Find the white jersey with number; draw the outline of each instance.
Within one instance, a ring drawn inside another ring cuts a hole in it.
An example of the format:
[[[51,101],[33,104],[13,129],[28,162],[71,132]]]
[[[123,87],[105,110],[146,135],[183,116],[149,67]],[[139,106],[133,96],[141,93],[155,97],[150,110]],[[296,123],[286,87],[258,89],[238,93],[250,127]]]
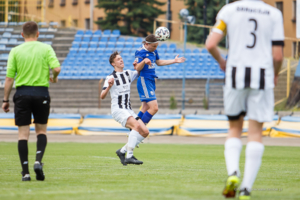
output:
[[[104,83],[103,90],[104,90],[109,86],[108,81],[110,78],[114,78],[114,84],[111,88],[110,90],[111,100],[111,107],[112,111],[116,110],[117,109],[127,109],[131,110],[130,95],[130,88],[132,81],[134,81],[138,76],[139,75],[137,71],[126,70],[122,72],[118,72],[114,71],[110,75],[106,77],[106,79]]]
[[[224,6],[217,15],[217,23],[212,31],[223,34],[226,31],[229,39],[229,49],[226,67],[226,88],[245,89],[243,88],[262,89],[269,89],[274,87],[274,70],[272,52],[272,45],[284,45],[284,33],[282,13],[277,9],[259,0],[244,0],[236,2]]]

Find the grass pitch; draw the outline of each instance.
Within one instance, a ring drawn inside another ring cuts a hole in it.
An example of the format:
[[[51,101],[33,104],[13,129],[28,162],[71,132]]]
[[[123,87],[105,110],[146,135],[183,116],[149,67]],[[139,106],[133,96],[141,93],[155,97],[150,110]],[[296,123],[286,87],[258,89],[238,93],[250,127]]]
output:
[[[32,182],[21,182],[21,168],[17,150],[17,143],[8,143],[0,142],[0,199],[16,199],[45,200],[52,199],[62,200],[119,199],[181,199],[203,199],[208,200],[223,199],[221,194],[226,176],[226,171],[222,145],[176,145],[142,144],[140,148],[135,150],[135,156],[145,163],[140,166],[122,166],[115,152],[123,144],[98,144],[76,143],[48,143],[43,162],[45,163],[44,170],[46,177],[44,182],[36,181],[33,169],[36,148],[35,143],[29,143],[29,163]],[[256,180],[252,194],[252,199],[272,200],[277,199],[300,199],[300,159],[300,147],[266,147],[261,169]],[[243,150],[240,165],[242,172],[244,167],[245,151]]]

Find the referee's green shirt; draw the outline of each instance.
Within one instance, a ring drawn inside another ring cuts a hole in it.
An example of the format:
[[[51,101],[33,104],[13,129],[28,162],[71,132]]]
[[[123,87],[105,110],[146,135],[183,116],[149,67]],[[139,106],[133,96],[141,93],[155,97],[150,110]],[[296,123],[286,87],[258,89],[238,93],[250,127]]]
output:
[[[7,77],[11,78],[15,78],[16,73],[17,75],[15,81],[16,88],[22,86],[40,86],[49,87],[49,65],[51,69],[55,68],[60,67],[60,64],[53,49],[50,45],[42,43],[38,41],[29,41],[31,42],[26,42],[12,49],[9,55],[7,69]]]

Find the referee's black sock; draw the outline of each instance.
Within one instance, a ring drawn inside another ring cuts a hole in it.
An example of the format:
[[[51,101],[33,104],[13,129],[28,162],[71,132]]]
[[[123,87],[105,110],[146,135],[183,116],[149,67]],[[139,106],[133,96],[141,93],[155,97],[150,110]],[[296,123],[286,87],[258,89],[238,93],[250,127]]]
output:
[[[21,163],[23,174],[23,175],[25,174],[29,174],[28,165],[28,141],[26,140],[19,140],[18,143],[18,150]]]
[[[41,164],[41,161],[43,157],[47,143],[47,136],[44,134],[39,134],[37,137],[37,148],[36,157],[36,161],[39,161]]]

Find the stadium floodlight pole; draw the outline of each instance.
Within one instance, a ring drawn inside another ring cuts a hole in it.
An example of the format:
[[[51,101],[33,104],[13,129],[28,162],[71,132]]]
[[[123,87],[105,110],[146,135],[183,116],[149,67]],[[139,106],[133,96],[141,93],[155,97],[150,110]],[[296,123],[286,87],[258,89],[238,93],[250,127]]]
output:
[[[90,30],[93,31],[93,24],[94,12],[93,14],[94,8],[94,4],[93,0],[90,0]]]
[[[183,66],[184,66],[183,73],[182,88],[182,110],[186,109],[185,108],[185,80],[186,68],[186,64],[184,61]],[[187,32],[187,23],[185,20],[184,25],[184,58],[185,56],[186,52],[186,48]]]

